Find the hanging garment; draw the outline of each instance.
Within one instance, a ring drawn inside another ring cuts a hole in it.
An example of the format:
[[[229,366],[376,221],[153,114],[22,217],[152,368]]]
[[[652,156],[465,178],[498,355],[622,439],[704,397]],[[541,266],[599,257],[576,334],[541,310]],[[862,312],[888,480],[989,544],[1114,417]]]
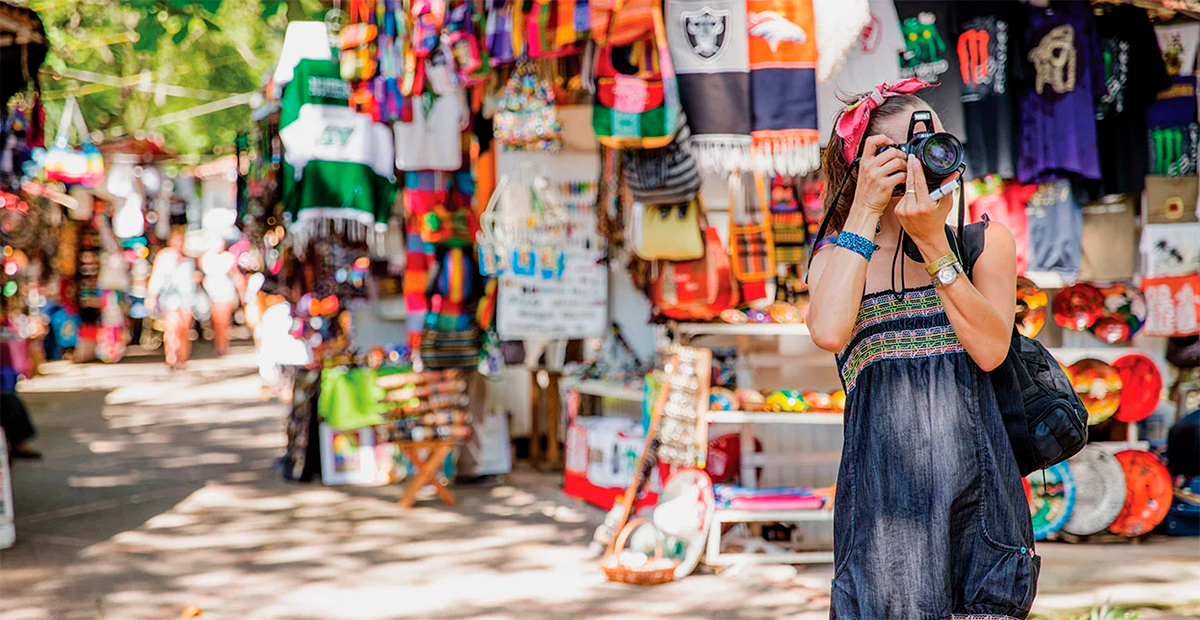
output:
[[[338,66],[330,61],[304,59],[298,62],[294,71],[295,78],[285,87],[281,103],[280,136],[285,154],[281,183],[285,210],[294,219],[297,234],[303,238],[315,223],[321,221],[351,222],[367,228],[388,221],[395,196],[393,137],[386,125],[372,122],[370,117],[356,112],[349,107],[350,87],[340,76]]]
[[[395,168],[407,171],[434,170],[448,171],[457,170],[462,167],[462,133],[469,118],[461,90],[437,97],[427,93],[412,98],[412,122],[397,121],[393,126],[396,153]]]
[[[1082,216],[1069,181],[1062,180],[1040,185],[1028,202],[1027,209],[1030,243],[1029,269],[1035,271],[1053,271],[1072,281],[1078,274],[1081,257]]]
[[[745,0],[668,0],[666,22],[667,38],[676,73],[681,102],[692,132],[691,143],[697,163],[703,171],[721,174],[752,168],[749,45]]]
[[[1026,45],[1028,50],[1025,70],[1030,77],[1022,99],[1022,134],[1017,176],[1023,183],[1032,183],[1073,174],[1090,179],[1101,179],[1096,132],[1095,103],[1104,91],[1104,67],[1091,9],[1087,4],[1065,3],[1052,10],[1027,7]]]
[[[825,145],[832,134],[836,118],[845,107],[841,97],[848,98],[871,90],[880,84],[894,82],[900,80],[900,55],[906,48],[901,32],[894,2],[890,0],[869,0],[869,22],[861,31],[853,46],[849,51],[839,69],[823,82],[819,78],[817,89],[818,122],[821,144]],[[821,13],[817,12],[817,26],[821,29]],[[822,50],[818,60],[822,65],[825,56]],[[817,3],[818,10],[826,0]]]
[[[817,51],[812,0],[748,0],[749,52],[752,110],[752,135],[756,169],[763,174],[797,176],[809,173],[820,166],[820,157],[816,102],[816,82]]]
[[[966,160],[970,178],[996,174],[1006,178],[1015,178],[1021,127],[1019,113],[1020,84],[1024,65],[1021,61],[1023,14],[1019,4],[1003,0],[977,1],[955,4],[954,16],[958,21],[951,30],[958,37],[955,46],[959,73],[962,80],[961,98],[966,130]]]
[[[818,83],[823,83],[833,76],[852,52],[857,48],[863,30],[871,25],[872,15],[872,8],[867,0],[813,0],[813,6],[818,52],[816,76]]]
[[[969,136],[966,131],[962,104],[963,88],[957,49],[952,31],[959,5],[972,3],[904,0],[896,3],[906,49],[901,55],[901,78],[915,77],[934,86],[921,92],[921,96],[938,115],[946,131],[966,142]]]

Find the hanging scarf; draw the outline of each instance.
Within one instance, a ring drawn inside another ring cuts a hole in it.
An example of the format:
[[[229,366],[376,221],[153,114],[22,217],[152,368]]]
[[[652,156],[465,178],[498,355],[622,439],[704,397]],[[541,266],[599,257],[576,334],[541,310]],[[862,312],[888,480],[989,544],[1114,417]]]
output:
[[[747,0],[672,0],[666,4],[667,14],[666,23],[668,43],[675,68],[681,101],[692,133],[691,146],[698,165],[706,171],[725,175],[735,169],[746,170],[751,166],[752,127],[749,53],[746,17]]]
[[[753,115],[752,135],[757,169],[765,174],[804,175],[818,167],[820,158],[816,102],[816,68],[818,59],[812,0],[747,0],[747,24],[749,28],[749,60]]]

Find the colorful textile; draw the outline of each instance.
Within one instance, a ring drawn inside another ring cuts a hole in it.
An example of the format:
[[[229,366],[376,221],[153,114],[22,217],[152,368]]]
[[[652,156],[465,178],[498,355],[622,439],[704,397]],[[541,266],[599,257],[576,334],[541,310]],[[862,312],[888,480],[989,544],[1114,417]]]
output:
[[[681,101],[692,133],[691,142],[694,156],[702,170],[726,175],[733,170],[746,170],[751,167],[752,121],[750,90],[749,44],[746,0],[672,0],[666,4],[667,37],[676,74]]]
[[[304,59],[296,64],[292,81],[285,86],[281,102],[280,137],[286,153],[281,181],[284,207],[295,223],[301,236],[312,233],[312,225],[320,220],[354,223],[367,228],[389,220],[396,192],[392,135],[386,125],[372,122],[369,116],[357,113],[349,107],[350,87],[340,76],[338,67],[333,61]]]
[[[752,108],[752,138],[757,169],[765,173],[791,175],[806,174],[819,166],[819,141],[816,104],[816,79],[817,47],[812,4],[811,0],[748,0],[749,52],[750,81]]]
[[[839,367],[847,394],[853,391],[858,377],[866,368],[881,360],[930,357],[965,351],[949,323],[935,288],[931,286],[898,294],[886,291],[865,296],[858,317],[854,334],[849,344],[838,356]],[[915,329],[905,329],[904,321],[922,317],[938,318],[934,325]]]
[[[768,503],[791,502],[798,505],[803,504],[814,509],[820,508],[824,505],[826,496],[815,490],[803,487],[788,486],[759,488],[722,484],[714,484],[714,496],[719,508],[747,508],[770,509],[765,507]]]

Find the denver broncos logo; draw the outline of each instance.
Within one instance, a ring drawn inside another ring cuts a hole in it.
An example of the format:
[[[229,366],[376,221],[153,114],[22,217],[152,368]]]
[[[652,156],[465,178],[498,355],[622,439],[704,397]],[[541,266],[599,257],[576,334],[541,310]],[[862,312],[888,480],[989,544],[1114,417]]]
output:
[[[749,34],[764,39],[772,51],[776,52],[781,43],[787,41],[803,44],[807,41],[808,35],[801,27],[774,11],[765,11],[761,12],[750,12],[747,17],[750,25]]]

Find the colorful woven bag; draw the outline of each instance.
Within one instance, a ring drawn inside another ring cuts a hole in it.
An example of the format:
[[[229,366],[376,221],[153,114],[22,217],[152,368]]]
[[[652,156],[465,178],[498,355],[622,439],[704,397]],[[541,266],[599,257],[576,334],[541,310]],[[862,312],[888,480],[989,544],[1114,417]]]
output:
[[[84,187],[96,187],[103,181],[105,172],[104,158],[92,142],[85,122],[74,97],[70,95],[65,104],[55,140],[46,155],[44,167],[47,180],[80,185]],[[70,145],[69,131],[73,122],[81,145],[79,149],[73,149]]]
[[[762,176],[755,172],[754,180],[757,203],[751,208],[751,198],[740,174],[731,175],[730,232],[729,237],[732,248],[732,269],[739,286],[742,302],[747,303],[767,298],[767,281],[775,275],[776,260],[773,233],[770,223],[769,205]]]
[[[658,13],[661,24],[661,0],[589,0],[592,38],[600,45],[627,45],[650,37],[656,27],[654,15]]]
[[[618,48],[611,44],[601,46],[597,51],[595,66],[596,93],[593,108],[593,128],[600,144],[612,148],[663,148],[671,143],[678,129],[682,112],[674,69],[669,54],[661,10],[656,4],[651,10],[654,24],[653,38],[640,40],[627,47]],[[630,53],[627,61],[620,64],[635,67],[635,73],[622,73],[617,70],[613,58],[618,51]],[[614,20],[610,20],[608,27],[612,29]]]

